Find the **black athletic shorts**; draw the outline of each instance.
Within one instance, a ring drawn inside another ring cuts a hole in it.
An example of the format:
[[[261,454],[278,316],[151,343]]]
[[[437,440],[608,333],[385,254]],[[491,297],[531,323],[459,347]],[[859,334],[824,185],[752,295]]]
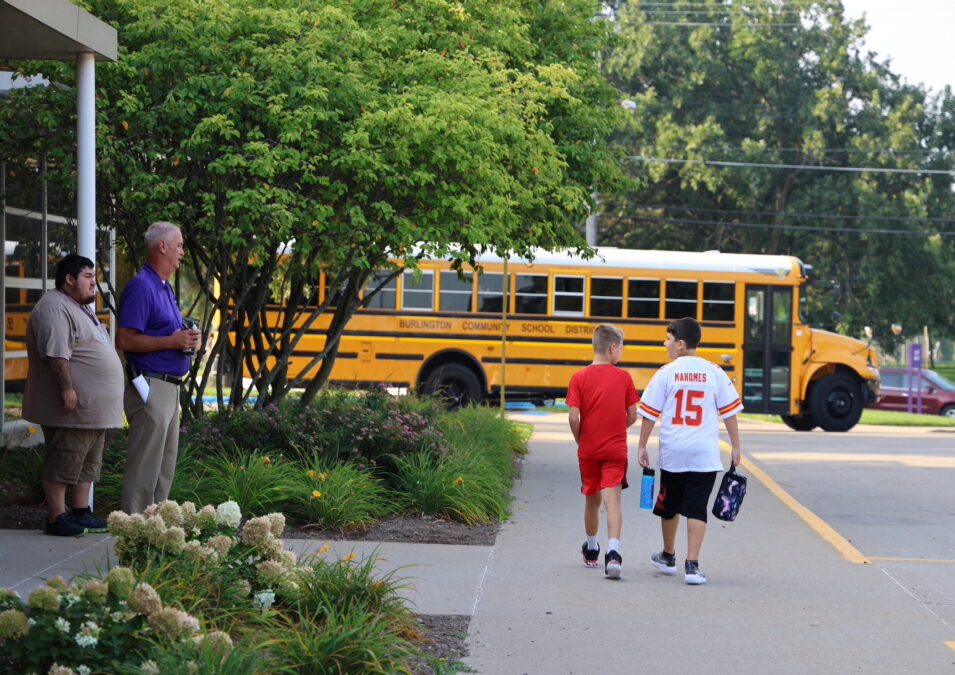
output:
[[[718,472],[671,472],[661,469],[660,488],[654,508],[653,513],[665,519],[670,519],[679,513],[688,518],[693,518],[706,522],[710,495]]]

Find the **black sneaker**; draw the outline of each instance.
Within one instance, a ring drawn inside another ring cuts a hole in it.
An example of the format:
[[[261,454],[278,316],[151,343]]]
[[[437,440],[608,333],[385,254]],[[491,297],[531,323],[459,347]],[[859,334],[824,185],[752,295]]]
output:
[[[67,537],[68,536],[78,537],[87,534],[87,529],[72,519],[66,512],[58,516],[52,524],[48,519],[44,519],[44,533],[50,535]]]
[[[666,575],[676,575],[676,564],[675,555],[667,554],[662,551],[651,556],[651,562],[653,566]]]
[[[706,583],[707,581],[705,574],[699,569],[698,561],[693,561],[687,560],[685,563],[685,583],[691,585],[701,585]]]
[[[605,556],[605,577],[612,579],[619,579],[621,575],[622,558],[618,551],[610,550]]]
[[[103,533],[108,532],[107,522],[94,516],[89,506],[83,509],[74,509],[70,515],[71,519],[78,524],[86,529],[88,533]]]
[[[600,550],[599,543],[596,550],[591,550],[587,548],[587,543],[584,542],[581,550],[584,564],[588,567],[595,568],[599,566],[599,556]]]

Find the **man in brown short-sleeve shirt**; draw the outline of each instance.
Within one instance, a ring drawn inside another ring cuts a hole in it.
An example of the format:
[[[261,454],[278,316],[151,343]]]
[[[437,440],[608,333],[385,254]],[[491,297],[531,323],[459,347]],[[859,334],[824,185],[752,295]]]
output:
[[[93,515],[89,505],[90,485],[99,479],[106,429],[122,426],[123,367],[106,330],[88,306],[96,297],[95,263],[84,257],[70,253],[58,263],[54,290],[45,294],[31,312],[26,335],[29,368],[24,399],[23,418],[42,426],[45,443],[42,481],[49,512],[45,533],[61,536],[77,536],[89,531],[105,531],[106,523]],[[71,486],[71,511],[66,508],[67,486]]]

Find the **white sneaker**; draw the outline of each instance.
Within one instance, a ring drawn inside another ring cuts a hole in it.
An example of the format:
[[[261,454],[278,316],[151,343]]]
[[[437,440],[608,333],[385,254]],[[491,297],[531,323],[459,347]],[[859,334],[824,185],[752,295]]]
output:
[[[706,575],[699,569],[698,563],[687,560],[685,563],[685,583],[691,585],[701,585],[707,583]]]
[[[651,556],[651,564],[664,574],[669,575],[676,575],[676,563],[674,555],[668,555],[662,551]]]

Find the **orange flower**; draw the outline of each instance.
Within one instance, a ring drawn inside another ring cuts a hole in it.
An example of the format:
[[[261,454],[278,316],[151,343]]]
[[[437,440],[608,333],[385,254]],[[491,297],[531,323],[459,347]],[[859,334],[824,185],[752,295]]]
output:
[[[454,484],[457,485],[463,485],[464,481],[463,477],[459,477],[454,480]]]
[[[267,456],[262,459],[263,464],[268,464],[272,462],[272,460]]]
[[[321,482],[325,482],[327,479],[327,473],[323,473],[318,476],[318,477]]]
[[[322,554],[327,553],[330,549],[329,545],[324,545],[318,550],[318,554]]]
[[[313,499],[317,499],[322,497],[322,492],[316,490],[312,492],[312,497]]]
[[[306,471],[306,475],[311,478],[313,478],[317,476],[317,472],[313,470]]]
[[[348,562],[354,561],[356,557],[354,553],[354,551],[347,556],[343,559],[343,561]]]

